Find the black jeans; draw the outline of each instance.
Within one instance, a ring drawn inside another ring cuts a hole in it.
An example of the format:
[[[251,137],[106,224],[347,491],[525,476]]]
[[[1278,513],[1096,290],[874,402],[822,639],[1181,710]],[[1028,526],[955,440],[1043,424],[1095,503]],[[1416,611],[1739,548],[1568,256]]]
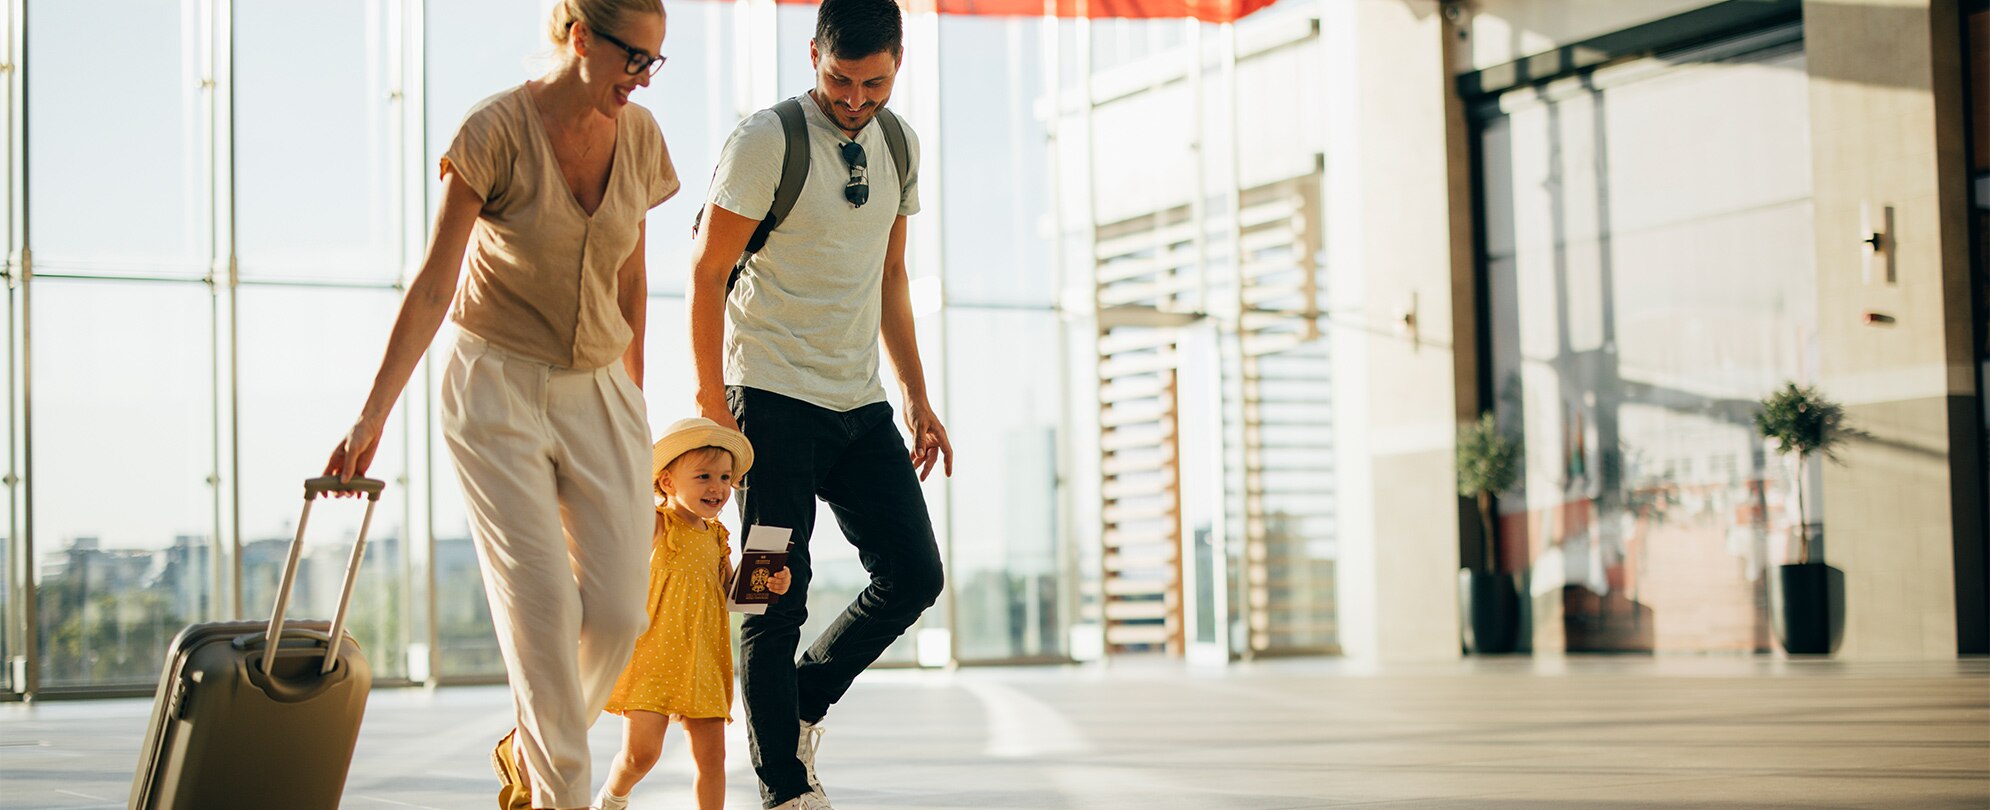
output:
[[[741,681],[752,756],[765,806],[770,808],[809,791],[806,772],[796,755],[800,720],[818,722],[858,676],[934,602],[943,587],[943,574],[931,521],[905,442],[894,425],[891,405],[879,402],[842,413],[764,390],[734,386],[727,389],[729,407],[756,452],[739,501],[744,524],[792,528],[792,546],[787,563],[792,575],[790,590],[764,614],[745,618],[741,640]],[[871,582],[796,662],[812,568],[809,547],[818,496],[830,506],[845,536],[857,549]]]

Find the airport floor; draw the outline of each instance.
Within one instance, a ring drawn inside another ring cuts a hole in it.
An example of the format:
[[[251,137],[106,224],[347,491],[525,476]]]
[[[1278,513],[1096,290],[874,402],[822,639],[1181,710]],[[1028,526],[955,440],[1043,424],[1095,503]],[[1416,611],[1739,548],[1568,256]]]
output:
[[[818,769],[838,810],[1119,810],[1293,810],[1358,806],[1442,808],[1990,808],[1990,660],[1926,663],[1861,663],[1770,658],[1490,658],[1380,667],[1334,658],[1285,659],[1211,668],[1158,659],[1078,666],[873,671],[826,718]],[[379,690],[371,699],[344,802],[346,808],[492,809],[497,791],[486,754],[511,721],[510,695],[501,686]],[[124,808],[149,701],[121,699],[0,704],[0,810]],[[691,762],[679,732],[672,731],[660,766],[632,795],[637,810],[691,809]],[[729,808],[758,808],[741,722],[728,727]],[[619,740],[620,721],[610,716],[592,731],[597,785]]]

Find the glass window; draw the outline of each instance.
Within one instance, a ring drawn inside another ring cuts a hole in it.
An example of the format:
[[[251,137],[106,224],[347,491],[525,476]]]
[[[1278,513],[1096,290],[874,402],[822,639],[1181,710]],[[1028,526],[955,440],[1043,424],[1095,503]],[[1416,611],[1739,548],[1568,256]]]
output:
[[[1765,568],[1786,561],[1785,542],[1796,525],[1794,471],[1767,453],[1750,420],[1757,400],[1784,382],[1812,379],[1817,371],[1817,314],[1806,75],[1802,52],[1786,50],[1621,81],[1607,71],[1583,88],[1506,102],[1505,114],[1482,125],[1494,396],[1501,426],[1525,439],[1524,486],[1500,500],[1503,568],[1531,568],[1537,648],[1576,651],[1754,652],[1768,648]]]
[[[1231,563],[1240,577],[1231,590],[1233,599],[1248,593],[1248,610],[1258,623],[1249,634],[1258,651],[1323,651],[1338,645],[1335,572],[1338,555],[1334,494],[1331,365],[1323,341],[1314,341],[1280,353],[1252,358],[1257,455],[1255,490],[1261,515],[1262,525],[1245,529],[1262,540],[1262,558],[1247,554]],[[1242,627],[1233,638],[1244,636]]]
[[[815,71],[810,61],[810,43],[814,37],[817,9],[814,5],[778,4],[776,8],[777,42],[778,47],[776,56],[778,100],[798,95],[813,88]],[[773,99],[764,103],[771,104]]]
[[[1186,61],[1187,55],[1178,51],[1187,42],[1187,21],[1179,19],[1106,19],[1093,21],[1091,30],[1093,67],[1095,72],[1104,72],[1112,68],[1133,63],[1146,58],[1177,58]]]
[[[234,12],[235,213],[240,272],[243,279],[299,279],[392,281],[400,275],[396,200],[400,186],[396,133],[402,106],[390,98],[393,83],[387,26],[393,23],[380,0],[347,3],[244,3]]]
[[[14,562],[16,535],[14,528],[13,485],[8,483],[0,492],[0,662],[9,662],[28,653],[21,645],[17,623],[25,612],[17,602],[23,592],[24,581],[15,579],[22,571]],[[13,315],[18,293],[10,288],[0,301],[0,335],[5,335],[0,357],[4,357],[7,370],[4,401],[0,401],[0,416],[5,418],[5,429],[0,431],[0,476],[9,481],[18,480],[19,471],[13,464],[14,389],[11,376],[16,366],[14,360]],[[13,255],[14,196],[11,188],[0,193],[0,248],[7,257]],[[20,688],[13,681],[13,665],[0,665],[0,695]],[[12,43],[11,15],[0,15],[8,19],[0,19],[0,42]],[[0,104],[12,110],[12,82],[0,82]],[[10,142],[19,136],[11,123],[7,128]],[[7,47],[8,59],[14,59],[11,47]]]
[[[681,297],[688,279],[691,250],[691,227],[704,203],[720,151],[744,111],[739,108],[733,42],[736,8],[725,3],[687,3],[672,5],[664,50],[670,60],[647,88],[633,97],[655,114],[682,185],[676,196],[650,212],[646,237],[646,261],[651,293]]]
[[[1063,655],[1065,647],[1066,590],[1058,493],[1057,447],[1062,406],[1057,315],[1051,311],[982,310],[956,307],[948,311],[949,436],[961,461],[951,481],[951,551],[949,581],[956,613],[952,623],[960,656],[964,661]]]
[[[440,160],[469,110],[479,101],[512,88],[543,73],[553,48],[547,32],[550,5],[542,0],[427,0],[425,7],[425,61],[423,72],[426,118],[426,160],[419,166],[410,168],[431,184],[424,221],[432,221],[439,198],[437,181]]]
[[[1033,109],[1043,93],[1039,44],[1043,24],[1029,19],[947,16],[940,18],[939,68],[949,96],[974,99],[971,104],[946,104],[941,106],[941,132],[927,137],[940,139],[945,173],[943,239],[947,300],[957,303],[1051,304],[1055,298],[1054,263],[1045,224],[1049,199],[1047,129]]]
[[[217,617],[212,550],[218,508],[210,476],[215,475],[216,398],[212,295],[204,284],[41,280],[33,282],[32,389],[33,504],[36,535],[41,683],[47,686],[141,685],[156,682],[168,642],[187,624]]]
[[[11,661],[16,656],[26,655],[28,651],[20,648],[22,640],[17,637],[17,623],[21,618],[21,606],[16,603],[23,581],[15,579],[20,572],[15,565],[15,518],[11,484],[0,488],[0,661]],[[5,418],[6,429],[0,430],[0,477],[18,476],[15,459],[12,427],[15,415],[13,395],[14,387],[10,384],[5,386],[10,394],[0,404],[0,416]],[[5,303],[0,310],[0,334],[7,335],[7,344],[12,345],[14,301],[16,293],[10,290],[0,301]],[[0,694],[20,687],[13,682],[13,666],[0,666]],[[13,365],[10,359],[6,364],[10,369]]]
[[[209,128],[202,114],[199,4],[190,0],[108,0],[98,3],[34,0],[27,9],[36,26],[28,50],[28,162],[33,243],[38,270],[45,273],[116,269],[121,273],[203,277],[210,261]],[[125,68],[106,72],[106,55]]]
[[[332,448],[350,428],[369,391],[401,296],[392,290],[335,290],[245,285],[238,290],[237,450],[240,464],[239,500],[243,610],[251,617],[268,615],[300,513],[302,480],[319,475]],[[409,597],[407,531],[409,504],[404,476],[409,435],[405,415],[397,407],[367,475],[388,482],[369,531],[360,576],[354,587],[348,625],[380,681],[406,677]],[[364,508],[354,501],[322,498],[313,508],[288,616],[296,618],[332,618]],[[351,337],[335,342],[326,339],[334,334]]]
[[[652,295],[647,302],[644,349],[645,353],[644,392],[653,438],[671,423],[697,414],[694,401],[695,377],[689,345],[688,313],[685,299],[677,295]]]

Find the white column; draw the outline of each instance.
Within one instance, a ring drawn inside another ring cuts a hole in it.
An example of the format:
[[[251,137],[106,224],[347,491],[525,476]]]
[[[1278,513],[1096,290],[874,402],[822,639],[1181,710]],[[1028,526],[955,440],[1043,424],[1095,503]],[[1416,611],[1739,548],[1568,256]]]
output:
[[[1326,39],[1329,127],[1325,182],[1330,347],[1334,365],[1340,547],[1338,585],[1341,645],[1348,656],[1377,661],[1442,660],[1459,655],[1457,600],[1458,535],[1452,452],[1457,421],[1451,313],[1453,260],[1448,148],[1446,33],[1435,3],[1411,0],[1344,0],[1322,4],[1322,36]]]

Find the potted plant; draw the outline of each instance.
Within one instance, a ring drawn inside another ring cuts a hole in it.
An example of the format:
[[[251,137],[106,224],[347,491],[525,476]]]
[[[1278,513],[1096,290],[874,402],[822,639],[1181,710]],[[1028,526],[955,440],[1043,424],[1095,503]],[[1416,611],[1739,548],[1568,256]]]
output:
[[[1497,494],[1511,489],[1520,479],[1522,458],[1521,443],[1501,432],[1490,412],[1460,429],[1456,445],[1457,484],[1460,495],[1475,500],[1479,519],[1482,548],[1480,568],[1466,568],[1460,572],[1461,629],[1465,651],[1483,654],[1514,652],[1520,645],[1524,601],[1519,576],[1501,567],[1492,500]]]
[[[1823,397],[1815,389],[1788,383],[1762,400],[1753,421],[1760,435],[1775,442],[1779,453],[1795,456],[1798,520],[1793,539],[1796,561],[1779,565],[1778,575],[1770,581],[1773,626],[1786,651],[1793,654],[1828,654],[1835,651],[1842,636],[1844,607],[1842,572],[1825,564],[1818,543],[1822,538],[1822,524],[1810,522],[1804,498],[1807,462],[1816,455],[1836,462],[1836,447],[1860,433],[1846,425],[1844,407]]]

